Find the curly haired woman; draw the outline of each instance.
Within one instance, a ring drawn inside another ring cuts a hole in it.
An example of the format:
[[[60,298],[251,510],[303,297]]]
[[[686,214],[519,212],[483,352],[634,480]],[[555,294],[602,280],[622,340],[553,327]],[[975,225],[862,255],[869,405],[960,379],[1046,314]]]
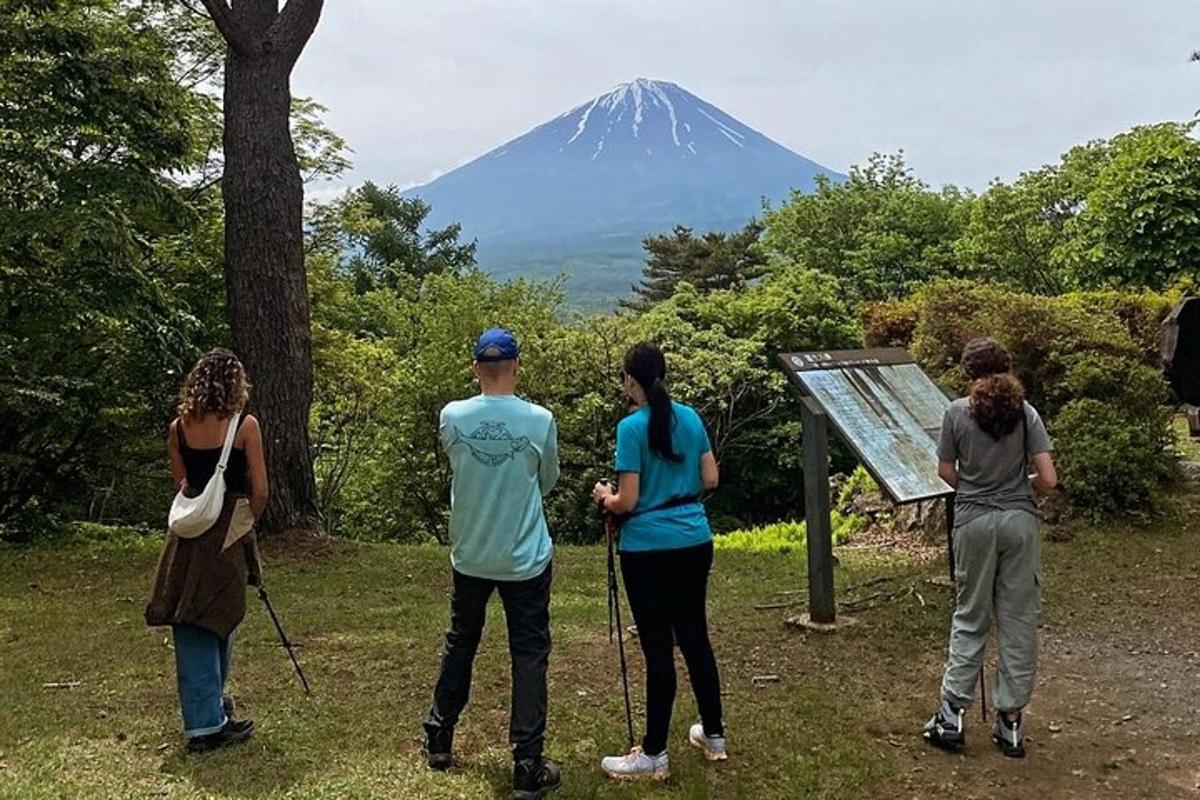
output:
[[[260,584],[262,574],[252,527],[267,505],[267,477],[260,426],[254,416],[241,414],[251,389],[244,367],[232,352],[217,348],[201,357],[181,386],[177,417],[170,426],[168,448],[175,487],[190,496],[202,491],[216,471],[229,425],[238,426],[224,474],[226,487],[224,506],[217,522],[195,539],[169,535],[146,612],[147,624],[170,626],[173,632],[179,696],[188,751],[202,752],[246,740],[254,730],[253,721],[232,719],[233,703],[223,692],[229,671],[233,634],[246,613],[245,586]]]
[[[1024,757],[1022,714],[1032,692],[1037,662],[1037,628],[1040,609],[1040,537],[1034,492],[1050,493],[1058,478],[1050,453],[1053,447],[1038,412],[1025,401],[1023,386],[1011,372],[1012,360],[1007,350],[997,341],[981,337],[966,344],[961,363],[970,381],[970,395],[951,404],[944,415],[938,449],[940,476],[956,489],[953,539],[957,598],[950,636],[949,655],[942,683],[940,707],[922,732],[931,745],[956,752],[964,747],[963,715],[973,698],[993,613],[996,619],[998,648],[996,681],[993,696],[998,714],[992,739],[1007,757]]]

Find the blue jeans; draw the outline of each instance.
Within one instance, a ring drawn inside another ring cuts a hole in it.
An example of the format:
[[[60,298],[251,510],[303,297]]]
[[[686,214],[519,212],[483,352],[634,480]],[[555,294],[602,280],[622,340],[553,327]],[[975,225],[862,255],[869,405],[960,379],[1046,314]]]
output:
[[[188,624],[173,626],[178,689],[185,736],[191,738],[216,733],[228,722],[222,703],[223,690],[228,676],[232,651],[233,637],[223,639],[207,629]]]

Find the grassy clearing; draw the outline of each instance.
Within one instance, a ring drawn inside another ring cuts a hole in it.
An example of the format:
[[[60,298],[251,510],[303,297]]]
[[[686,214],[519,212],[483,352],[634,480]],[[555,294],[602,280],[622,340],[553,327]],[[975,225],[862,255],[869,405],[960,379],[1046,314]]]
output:
[[[268,580],[273,597],[300,650],[315,693],[304,698],[263,612],[255,607],[240,633],[232,689],[246,715],[257,720],[260,732],[246,747],[195,759],[182,753],[170,650],[163,629],[146,630],[140,613],[157,554],[157,542],[116,538],[104,543],[50,548],[0,549],[0,798],[479,798],[507,796],[509,768],[506,740],[508,668],[499,606],[494,604],[458,746],[464,767],[452,775],[429,774],[419,758],[419,722],[428,702],[447,613],[448,567],[441,548],[337,543],[320,553],[291,546],[268,548]],[[562,798],[849,798],[933,795],[933,786],[916,772],[924,768],[961,790],[979,770],[947,773],[913,735],[935,694],[949,610],[949,595],[923,581],[942,572],[941,560],[903,561],[861,551],[842,551],[837,582],[844,589],[884,575],[914,590],[860,615],[859,623],[832,636],[799,632],[783,622],[794,609],[755,610],[755,606],[799,599],[806,566],[802,556],[721,551],[712,584],[713,628],[726,696],[733,760],[716,768],[702,764],[681,742],[696,711],[682,681],[672,742],[672,779],[664,786],[617,786],[606,782],[596,767],[600,756],[622,749],[624,735],[615,652],[606,642],[602,549],[564,546],[556,561],[549,753],[566,763]],[[1098,637],[1128,616],[1127,576],[1166,563],[1172,573],[1194,572],[1200,558],[1193,516],[1181,510],[1140,529],[1079,530],[1075,542],[1046,545],[1047,627]],[[1040,762],[1059,773],[1071,765],[1067,753]],[[635,697],[641,694],[641,656],[632,656]],[[780,682],[755,687],[753,677],[779,674]],[[74,681],[75,689],[42,688],[46,683]]]

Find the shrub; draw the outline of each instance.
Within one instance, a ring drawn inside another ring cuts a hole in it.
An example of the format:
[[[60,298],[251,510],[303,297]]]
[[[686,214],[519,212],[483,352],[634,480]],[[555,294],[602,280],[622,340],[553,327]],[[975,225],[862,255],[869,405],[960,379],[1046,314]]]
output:
[[[864,335],[864,346],[869,348],[886,347],[909,347],[912,343],[916,328],[920,318],[921,304],[911,299],[892,299],[888,300],[862,304],[860,314]]]
[[[802,521],[784,521],[736,531],[719,535],[714,539],[716,549],[746,552],[788,554],[806,552],[806,524]],[[868,525],[866,517],[859,515],[844,515],[831,510],[831,529],[833,544],[838,545],[850,540],[853,536],[866,530]]]
[[[1051,431],[1057,442],[1056,458],[1062,474],[1062,487],[1075,505],[1096,516],[1131,508],[1149,507],[1153,505],[1160,485],[1172,475],[1171,461],[1163,459],[1154,425],[1136,424],[1116,405],[1089,398],[1081,398],[1068,403],[1052,422]]]
[[[1029,399],[1046,421],[1055,441],[1064,491],[1076,508],[1093,515],[1154,506],[1158,488],[1174,473],[1168,394],[1159,363],[1155,341],[1158,325],[1173,303],[1169,296],[1148,293],[1116,292],[1080,292],[1053,297],[1037,296],[963,282],[948,282],[927,288],[913,300],[919,307],[911,352],[935,380],[965,393],[966,381],[957,362],[963,346],[972,338],[986,334],[1003,342],[1013,354],[1014,369],[1025,385]]]

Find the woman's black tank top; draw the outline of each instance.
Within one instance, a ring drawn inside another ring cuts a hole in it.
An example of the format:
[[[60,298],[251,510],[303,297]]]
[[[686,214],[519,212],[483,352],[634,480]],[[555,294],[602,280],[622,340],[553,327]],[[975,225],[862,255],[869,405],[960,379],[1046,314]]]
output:
[[[202,490],[211,478],[219,461],[222,448],[193,448],[189,446],[184,435],[182,422],[176,422],[176,430],[180,453],[185,466],[187,483],[195,491]],[[247,462],[244,449],[234,446],[231,450],[225,471],[226,489],[229,493],[250,494]],[[239,420],[239,429],[246,418],[244,414]]]

